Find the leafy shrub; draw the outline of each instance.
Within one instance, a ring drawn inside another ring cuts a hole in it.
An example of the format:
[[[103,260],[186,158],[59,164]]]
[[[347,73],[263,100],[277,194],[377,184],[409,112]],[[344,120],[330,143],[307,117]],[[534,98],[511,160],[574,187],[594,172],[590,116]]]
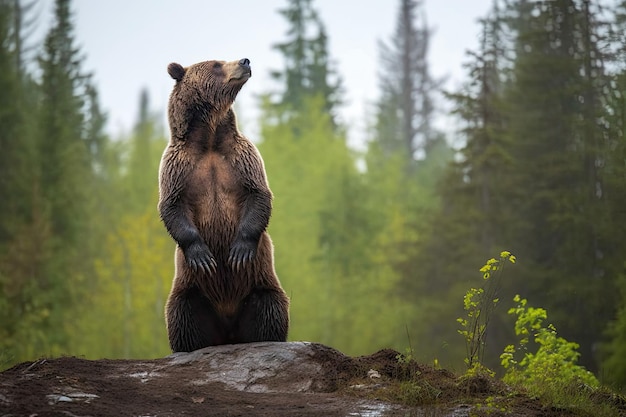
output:
[[[551,324],[545,325],[547,318],[546,309],[527,307],[527,300],[517,295],[513,298],[518,307],[511,308],[508,313],[517,316],[515,327],[515,332],[520,338],[518,345],[508,345],[500,357],[502,366],[507,370],[502,380],[507,383],[524,387],[529,393],[557,404],[566,405],[572,405],[571,394],[582,393],[591,391],[600,385],[596,377],[582,366],[575,364],[580,356],[577,343],[568,341],[558,335],[555,327]],[[531,352],[530,346],[538,346],[535,353]]]

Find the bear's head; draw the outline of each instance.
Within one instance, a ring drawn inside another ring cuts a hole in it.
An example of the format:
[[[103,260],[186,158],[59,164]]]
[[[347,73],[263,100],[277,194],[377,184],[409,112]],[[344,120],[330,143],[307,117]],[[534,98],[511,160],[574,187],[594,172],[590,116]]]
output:
[[[170,116],[176,115],[177,120],[181,115],[189,123],[189,112],[202,111],[204,115],[213,118],[225,113],[233,103],[240,89],[251,76],[250,60],[245,58],[240,60],[228,62],[215,60],[202,62],[185,67],[177,63],[170,63],[167,69],[169,74],[176,82],[170,100]]]

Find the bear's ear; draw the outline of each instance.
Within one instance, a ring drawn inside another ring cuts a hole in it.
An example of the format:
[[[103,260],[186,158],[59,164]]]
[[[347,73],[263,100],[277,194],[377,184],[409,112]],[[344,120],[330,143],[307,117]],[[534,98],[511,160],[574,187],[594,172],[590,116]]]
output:
[[[181,65],[177,63],[170,63],[168,66],[167,70],[170,76],[177,81],[181,81],[186,72],[185,68]]]

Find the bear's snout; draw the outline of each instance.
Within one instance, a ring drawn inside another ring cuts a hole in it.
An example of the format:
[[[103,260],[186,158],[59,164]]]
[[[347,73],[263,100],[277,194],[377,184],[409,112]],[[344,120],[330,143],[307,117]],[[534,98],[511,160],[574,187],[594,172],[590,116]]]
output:
[[[245,68],[249,69],[250,67],[250,60],[246,58],[239,60],[239,65]]]

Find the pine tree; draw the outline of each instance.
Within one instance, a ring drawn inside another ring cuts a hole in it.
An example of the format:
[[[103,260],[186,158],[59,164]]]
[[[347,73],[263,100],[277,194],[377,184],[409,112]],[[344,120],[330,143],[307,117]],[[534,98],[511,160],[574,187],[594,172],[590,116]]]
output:
[[[11,248],[18,242],[19,234],[23,232],[28,216],[29,201],[28,197],[29,181],[28,160],[30,155],[29,138],[22,135],[25,115],[23,112],[24,90],[17,63],[20,35],[16,35],[17,30],[13,17],[17,14],[13,2],[5,0],[0,2],[0,88],[3,92],[0,96],[0,146],[4,149],[0,154],[0,192],[5,198],[0,199],[0,263],[0,367],[17,359],[17,347],[10,340],[17,331],[16,318],[18,318],[28,275],[24,269],[9,261],[9,257],[15,254]]]
[[[55,5],[54,22],[45,39],[42,51],[38,59],[41,75],[39,90],[40,105],[37,118],[37,175],[35,179],[36,197],[33,216],[48,225],[42,231],[39,263],[34,263],[34,278],[31,283],[41,295],[35,308],[43,315],[40,329],[46,336],[33,347],[40,352],[68,352],[73,321],[69,320],[77,298],[81,296],[89,277],[93,274],[90,256],[93,252],[92,245],[99,237],[90,234],[90,210],[94,201],[93,182],[94,178],[93,145],[98,141],[97,122],[89,127],[87,111],[89,100],[96,96],[90,92],[89,76],[80,68],[81,56],[74,43],[72,16],[69,0],[56,0]]]
[[[447,95],[456,105],[454,112],[462,121],[464,125],[461,132],[464,136],[465,144],[461,151],[459,161],[451,165],[445,182],[442,189],[444,209],[448,217],[455,210],[462,218],[468,209],[473,211],[475,216],[474,221],[466,225],[473,229],[469,237],[476,243],[474,255],[480,259],[485,258],[498,249],[495,243],[502,244],[508,241],[502,233],[512,226],[510,211],[508,207],[513,191],[504,179],[510,177],[512,157],[509,153],[510,142],[506,132],[507,120],[506,105],[503,101],[504,88],[507,82],[507,71],[498,5],[496,2],[491,16],[480,21],[482,28],[479,51],[467,53],[470,59],[466,67],[470,79],[459,93]],[[465,199],[464,204],[459,204],[454,199]]]
[[[271,101],[269,96],[265,97],[262,120],[262,142],[259,147],[264,158],[270,184],[275,197],[270,233],[274,242],[277,273],[291,299],[292,338],[319,340],[351,353],[363,353],[390,340],[389,333],[364,330],[373,322],[382,323],[384,315],[362,303],[359,297],[368,296],[379,305],[386,305],[385,298],[390,282],[380,282],[377,275],[369,273],[369,248],[370,224],[362,196],[368,193],[363,188],[362,177],[356,168],[355,157],[348,147],[344,130],[334,117],[341,90],[331,67],[323,25],[309,1],[289,1],[289,7],[281,11],[290,24],[287,41],[277,45],[285,58],[285,70],[275,72],[276,79],[282,83],[283,94]],[[343,329],[354,327],[363,329],[362,338],[350,337]]]
[[[29,153],[29,145],[28,138],[18,139],[22,137],[25,115],[24,111],[25,99],[25,86],[22,82],[18,61],[21,35],[16,34],[17,30],[13,16],[18,13],[12,1],[3,0],[0,4],[0,39],[2,39],[0,53],[0,82],[3,93],[0,98],[0,144],[3,150],[0,156],[0,194],[7,196],[12,196],[16,198],[5,198],[0,200],[0,212],[4,214],[0,220],[0,242],[5,243],[15,236],[15,228],[25,221],[28,204],[26,199],[28,187],[28,176],[27,169]]]
[[[406,156],[408,161],[413,161],[419,152],[423,152],[440,136],[432,126],[434,114],[434,95],[440,83],[431,76],[428,63],[428,50],[432,30],[428,27],[421,0],[400,0],[400,7],[395,33],[389,44],[379,41],[381,60],[381,70],[379,74],[381,98],[377,106],[375,137],[385,155],[399,151]]]
[[[336,114],[337,107],[340,103],[341,81],[333,69],[328,50],[328,39],[324,25],[312,4],[312,0],[288,0],[288,6],[278,12],[288,20],[289,27],[286,41],[273,45],[283,56],[285,63],[284,69],[271,72],[272,77],[284,86],[273,101],[274,105],[281,108],[280,113],[284,117],[304,110],[307,99],[315,95],[321,95],[323,99],[323,108],[332,115],[333,124],[337,127]]]
[[[513,71],[515,82],[510,91],[512,152],[517,168],[517,188],[525,190],[525,196],[515,205],[516,215],[527,223],[516,238],[520,248],[518,255],[526,267],[520,277],[531,298],[548,309],[565,337],[581,345],[582,363],[591,369],[596,369],[593,346],[599,342],[603,329],[597,323],[607,321],[613,314],[615,299],[614,282],[606,276],[603,258],[607,249],[604,223],[607,217],[601,172],[603,162],[605,127],[597,122],[606,110],[602,104],[606,81],[603,54],[598,45],[603,36],[598,19],[600,12],[591,8],[588,1],[568,1],[564,0],[534,4],[523,2],[510,9],[510,24],[516,35],[516,57]]]
[[[398,320],[403,326],[395,331],[393,342],[398,349],[406,348],[406,331],[403,325],[408,325],[411,337],[419,337],[427,326],[412,318],[422,316],[420,294],[412,291],[430,278],[419,276],[425,265],[416,265],[416,260],[429,216],[440,206],[433,189],[450,157],[451,153],[442,134],[432,127],[435,116],[434,99],[439,85],[429,72],[428,51],[431,33],[420,1],[401,0],[395,32],[387,44],[380,41],[380,96],[375,108],[374,122],[365,159],[366,167],[362,203],[367,209],[370,263],[368,276],[375,276],[380,285],[387,285],[386,297],[394,303],[402,313]]]
[[[514,225],[509,207],[512,190],[506,179],[511,172],[511,159],[506,131],[507,122],[506,106],[503,99],[507,76],[500,12],[496,4],[488,17],[482,19],[480,43],[477,51],[468,53],[468,61],[465,66],[468,80],[459,91],[446,96],[455,104],[454,111],[462,123],[461,137],[464,144],[454,161],[447,166],[441,180],[434,185],[440,204],[437,211],[428,212],[422,229],[423,237],[416,244],[415,254],[410,264],[414,272],[401,282],[407,296],[424,306],[419,323],[414,326],[423,339],[453,341],[457,336],[453,327],[440,326],[438,322],[452,322],[460,315],[463,295],[475,276],[470,272],[478,269],[477,260],[490,257],[494,250],[501,250],[503,245],[510,243],[506,233]],[[436,345],[424,350],[430,356],[435,356],[444,362],[450,361],[458,365],[461,351],[456,349],[457,344],[450,343],[449,347],[443,352],[435,350]],[[433,324],[429,326],[418,325],[424,321]]]
[[[626,252],[626,213],[623,209],[626,205],[626,66],[623,61],[626,54],[626,2],[621,2],[614,14],[612,47],[614,52],[609,58],[610,66],[616,70],[611,75],[608,85],[610,93],[606,95],[606,105],[609,111],[602,121],[609,131],[607,135],[607,153],[602,166],[602,192],[608,206],[610,223],[605,231],[609,237],[604,254],[606,276],[615,278],[620,295],[616,305],[617,311],[607,327],[606,339],[602,347],[602,377],[608,382],[622,389],[626,386],[626,264],[623,257]]]
[[[42,77],[41,85],[42,93],[40,141],[41,185],[42,192],[47,203],[52,224],[52,233],[71,249],[80,245],[80,230],[86,217],[81,202],[84,198],[90,175],[90,158],[83,134],[84,115],[82,111],[85,102],[84,91],[86,76],[80,69],[81,56],[74,45],[73,30],[69,0],[57,0],[55,4],[55,23],[45,40],[44,50],[40,58]]]

